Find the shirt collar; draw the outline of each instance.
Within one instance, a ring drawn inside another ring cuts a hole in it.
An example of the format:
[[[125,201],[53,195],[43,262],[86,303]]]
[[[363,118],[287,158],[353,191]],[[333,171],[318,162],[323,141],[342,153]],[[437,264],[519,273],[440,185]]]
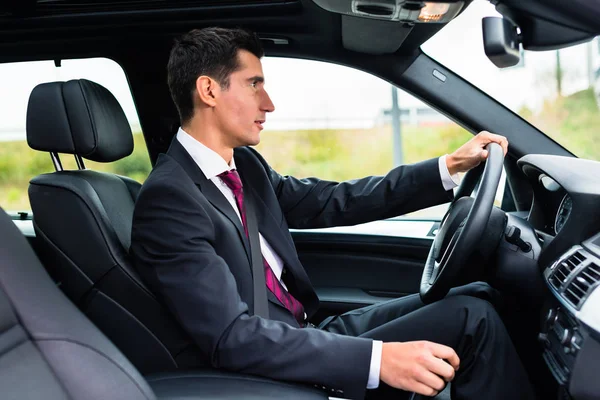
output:
[[[177,139],[191,156],[208,180],[211,179],[228,170],[237,169],[233,157],[229,165],[226,162],[220,155],[194,138],[187,133],[180,127],[177,133]]]

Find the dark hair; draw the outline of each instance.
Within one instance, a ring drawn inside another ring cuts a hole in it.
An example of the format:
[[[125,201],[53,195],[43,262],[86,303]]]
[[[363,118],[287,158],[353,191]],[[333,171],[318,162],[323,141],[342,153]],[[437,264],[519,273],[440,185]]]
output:
[[[189,32],[178,39],[171,50],[167,68],[168,76],[168,84],[171,95],[179,113],[182,126],[193,117],[193,95],[197,78],[202,75],[209,76],[217,81],[223,89],[227,89],[229,85],[229,78],[231,74],[240,68],[239,61],[237,56],[239,50],[246,50],[260,58],[265,54],[257,34],[241,29],[212,28],[196,29]]]

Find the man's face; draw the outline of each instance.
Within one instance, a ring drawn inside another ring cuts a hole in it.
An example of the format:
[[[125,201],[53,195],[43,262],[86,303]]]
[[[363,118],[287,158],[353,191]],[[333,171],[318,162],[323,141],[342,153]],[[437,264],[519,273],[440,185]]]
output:
[[[274,106],[264,87],[264,76],[260,60],[250,52],[241,49],[238,53],[239,69],[230,75],[228,88],[220,91],[214,111],[217,117],[217,124],[224,137],[226,144],[233,148],[248,145],[257,145],[260,141],[260,132],[266,119],[266,113],[274,111]]]

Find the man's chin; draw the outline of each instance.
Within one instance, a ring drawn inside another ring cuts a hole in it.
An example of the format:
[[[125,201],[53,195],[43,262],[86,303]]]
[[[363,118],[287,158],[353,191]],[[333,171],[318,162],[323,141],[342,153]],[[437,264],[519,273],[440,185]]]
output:
[[[260,142],[260,133],[258,133],[248,138],[248,142],[247,145],[250,146],[255,146],[259,144]]]
[[[254,137],[247,137],[240,141],[236,147],[251,146],[255,146],[259,144],[260,142],[260,137],[261,136],[257,135]]]

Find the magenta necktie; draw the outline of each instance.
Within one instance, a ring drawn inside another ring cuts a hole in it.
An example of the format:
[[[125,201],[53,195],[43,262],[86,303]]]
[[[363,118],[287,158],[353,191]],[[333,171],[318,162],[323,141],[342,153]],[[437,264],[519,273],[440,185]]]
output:
[[[301,303],[290,293],[285,289],[275,275],[272,269],[264,257],[263,260],[266,284],[268,288],[276,297],[295,317],[298,322],[302,325],[304,324],[304,309]],[[242,223],[247,237],[248,235],[246,220],[246,212],[244,202],[243,186],[239,174],[234,170],[230,170],[218,175],[227,186],[232,190],[239,210],[241,215]]]

